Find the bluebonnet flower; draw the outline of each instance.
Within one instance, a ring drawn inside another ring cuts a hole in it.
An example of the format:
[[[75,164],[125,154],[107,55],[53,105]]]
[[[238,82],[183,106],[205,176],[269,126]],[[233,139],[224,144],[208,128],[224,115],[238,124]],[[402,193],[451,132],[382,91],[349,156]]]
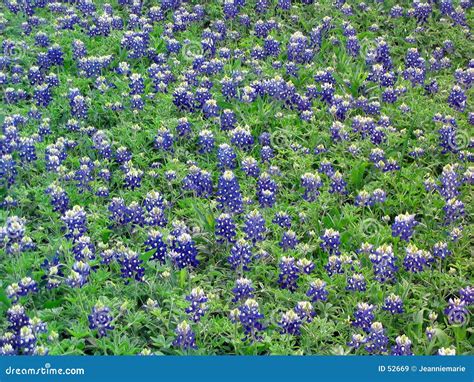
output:
[[[195,338],[195,334],[190,325],[186,321],[182,321],[177,327],[175,331],[176,335],[176,339],[173,342],[173,346],[178,347],[184,350],[193,349],[197,349]]]
[[[355,199],[355,205],[364,207],[373,205],[372,199],[370,193],[364,190],[361,190]]]
[[[244,127],[238,126],[230,132],[231,139],[231,143],[241,149],[245,151],[251,150],[254,143],[254,139],[248,127]]]
[[[392,237],[399,237],[403,240],[408,242],[413,234],[413,229],[420,223],[415,219],[415,215],[407,213],[403,214],[397,216],[392,226]]]
[[[464,203],[457,199],[454,198],[447,200],[443,208],[443,210],[445,214],[445,218],[444,218],[446,226],[447,225],[452,224],[464,216],[465,212]]]
[[[232,130],[236,127],[237,121],[236,115],[235,114],[232,110],[228,109],[224,109],[221,114],[220,117],[220,127],[222,131],[227,131]]]
[[[7,187],[11,187],[15,182],[18,172],[16,166],[16,162],[10,154],[3,154],[0,159],[0,178],[2,181],[2,183],[6,183]]]
[[[301,272],[306,274],[310,274],[314,269],[315,267],[314,263],[310,260],[305,258],[298,260],[297,265]]]
[[[438,353],[436,354],[443,356],[455,356],[456,354],[456,349],[453,347],[449,347],[451,348],[442,348],[438,349]]]
[[[429,342],[431,342],[436,333],[436,331],[433,327],[429,326],[428,326],[425,331],[425,334]]]
[[[265,220],[261,214],[258,210],[254,210],[246,215],[244,224],[244,228],[245,236],[246,240],[251,240],[254,244],[258,241],[264,240],[264,236],[267,230],[265,226]]]
[[[257,160],[256,160],[252,157],[247,157],[242,160],[241,168],[244,172],[246,175],[251,176],[257,178],[260,174],[260,168],[259,168]]]
[[[273,207],[276,201],[276,194],[278,190],[278,187],[276,183],[270,176],[266,171],[259,176],[257,183],[257,197],[262,208],[269,207]]]
[[[469,306],[474,304],[474,287],[470,286],[467,286],[467,287],[460,289],[459,294],[460,294],[460,298],[465,304]]]
[[[239,306],[236,311],[231,312],[231,316],[234,322],[240,322],[244,330],[245,336],[243,339],[244,341],[248,339],[252,340],[259,340],[262,338],[259,332],[264,330],[264,327],[261,321],[265,316],[259,311],[259,304],[253,299],[250,298],[245,301],[243,305]]]
[[[176,132],[177,130],[179,136],[182,137],[188,136],[191,132],[191,124],[186,117],[185,117],[178,119],[178,124],[176,127]]]
[[[303,322],[298,314],[294,310],[290,310],[282,314],[281,320],[278,324],[281,328],[280,334],[284,334],[297,335],[297,336],[301,334],[301,326]]]
[[[91,267],[87,262],[81,261],[76,261],[73,265],[72,269],[69,276],[66,280],[66,284],[73,288],[80,288],[85,285],[88,281],[89,276],[91,271]]]
[[[167,254],[170,256],[172,262],[178,269],[182,269],[188,267],[196,267],[200,264],[197,258],[198,252],[195,243],[190,235],[186,232],[172,232],[168,239],[171,243],[170,247],[171,251]]]
[[[384,300],[384,304],[382,308],[382,309],[387,311],[391,313],[392,314],[400,314],[404,312],[403,303],[402,299],[398,296],[392,293]]]
[[[285,228],[291,228],[292,223],[292,219],[290,215],[289,215],[285,212],[281,211],[277,211],[274,216],[272,223],[278,224],[280,227]]]
[[[191,320],[195,322],[199,322],[204,315],[208,309],[206,303],[208,299],[202,288],[198,287],[192,289],[191,294],[186,296],[186,300],[190,302],[190,306],[185,310],[189,316]]]
[[[16,304],[7,310],[8,331],[0,339],[0,355],[16,355],[21,354],[28,355],[43,354],[47,353],[47,349],[44,348],[37,345],[37,335],[46,331],[46,325],[37,318],[30,319],[26,314],[23,306],[19,304]]]
[[[138,73],[134,73],[129,76],[129,81],[130,95],[141,94],[145,93],[144,92],[145,86],[143,77]]]
[[[34,293],[38,292],[38,284],[30,277],[24,277],[19,282],[10,285],[6,288],[6,292],[7,296],[11,299],[13,303],[16,303],[21,296],[25,296],[30,293]]]
[[[112,198],[108,208],[108,210],[111,214],[109,217],[115,224],[120,225],[125,225],[129,223],[132,219],[131,214],[128,207],[126,206],[125,201],[121,198]]]
[[[462,184],[460,180],[457,172],[458,168],[454,165],[449,164],[444,166],[440,177],[440,182],[441,184],[438,189],[441,195],[447,200],[452,199],[459,195],[460,192],[459,189]]]
[[[316,279],[310,283],[310,286],[306,294],[309,298],[310,297],[313,303],[319,301],[327,301],[328,293],[326,289],[326,283],[320,279]]]
[[[163,239],[163,235],[159,231],[155,230],[149,230],[147,239],[144,244],[146,252],[154,251],[152,255],[149,260],[151,261],[156,260],[163,264],[165,260],[167,252],[167,245]]]
[[[132,166],[130,162],[128,162],[125,167],[123,184],[125,188],[128,188],[132,190],[141,186],[142,177],[144,172]]]
[[[339,171],[336,171],[331,177],[330,189],[329,192],[332,193],[346,194],[347,193],[346,188],[346,183],[343,178]]]
[[[142,265],[143,261],[139,259],[138,254],[130,249],[124,248],[119,249],[119,256],[116,258],[121,267],[121,277],[125,279],[125,283],[128,283],[130,279],[133,279],[140,282],[144,281],[144,276],[145,270]]]
[[[392,346],[391,351],[391,355],[401,356],[408,355],[413,355],[413,353],[411,349],[412,342],[410,340],[406,335],[401,335],[403,336],[398,336],[396,339],[396,345]]]
[[[173,151],[174,137],[172,133],[171,133],[169,129],[163,127],[159,129],[155,138],[154,143],[154,147],[159,150],[171,152]]]
[[[273,149],[269,146],[263,146],[260,151],[260,156],[262,164],[263,163],[269,163],[272,158],[274,157],[274,153]]]
[[[294,311],[300,317],[303,322],[307,322],[309,323],[312,321],[316,314],[313,307],[311,303],[307,301],[301,301],[296,304]]]
[[[466,323],[469,317],[469,312],[466,307],[467,303],[463,300],[458,298],[450,298],[449,303],[444,312],[446,315],[450,324],[455,324],[462,325]]]
[[[371,251],[369,258],[373,265],[374,276],[376,280],[382,283],[387,282],[391,282],[395,281],[396,273],[399,270],[396,264],[396,259],[391,245],[384,244],[376,249],[375,251]]]
[[[199,132],[198,140],[199,152],[202,153],[207,153],[212,151],[214,147],[215,141],[214,135],[213,134],[210,130],[204,129]]]
[[[115,159],[118,164],[122,165],[132,160],[132,154],[126,147],[122,146],[118,148],[117,149],[115,153]]]
[[[278,283],[281,289],[287,289],[292,292],[297,289],[297,282],[299,278],[300,270],[296,263],[295,259],[292,257],[282,257],[282,258],[279,264],[280,271],[279,276]]]
[[[234,293],[234,297],[232,300],[233,303],[240,301],[249,299],[254,297],[254,292],[255,290],[252,285],[252,281],[246,278],[240,278],[236,280],[235,286],[232,290],[233,295]]]
[[[52,46],[48,48],[47,55],[49,61],[51,65],[55,65],[60,66],[64,64],[64,60],[63,53],[60,46],[57,44],[53,44]]]
[[[227,144],[223,144],[218,147],[218,151],[217,155],[219,168],[223,170],[228,169],[235,169],[236,167],[236,155],[232,147]]]
[[[92,309],[92,313],[88,317],[89,322],[89,326],[91,330],[97,329],[99,337],[103,337],[107,335],[107,332],[112,330],[115,328],[112,325],[113,318],[110,313],[110,310],[111,309],[100,303],[97,303]]]
[[[386,194],[384,190],[380,189],[376,189],[372,192],[371,199],[371,203],[373,204],[384,203],[386,200]]]
[[[320,244],[321,249],[323,249],[323,250],[331,255],[338,255],[341,253],[339,249],[341,243],[340,240],[340,234],[339,232],[334,230],[335,229],[326,229],[320,238],[322,241]]]
[[[331,255],[328,257],[328,261],[327,263],[324,267],[330,277],[335,274],[340,274],[344,273],[344,269],[342,268],[343,264],[342,256],[336,255]]]
[[[218,184],[217,199],[219,208],[237,214],[243,212],[243,204],[242,197],[239,184],[235,176],[232,171],[225,171],[219,178]]]
[[[90,236],[82,235],[76,239],[72,249],[74,255],[76,260],[90,260],[95,258],[95,245],[91,241]]]
[[[454,152],[454,153],[458,152],[458,148],[456,140],[457,128],[454,124],[443,124],[441,128],[438,130],[439,138],[439,145],[442,149],[443,154],[450,152]]]
[[[370,326],[368,331],[368,335],[366,341],[365,350],[370,354],[381,354],[387,351],[388,342],[388,338],[385,333],[385,330],[380,322],[373,322]]]
[[[228,261],[232,268],[232,269],[237,270],[248,271],[250,270],[249,265],[254,257],[252,251],[252,247],[248,243],[248,242],[243,239],[239,239],[233,246],[230,252],[230,256],[228,257]]]
[[[47,107],[48,107],[52,100],[52,96],[51,87],[47,84],[42,84],[35,87],[33,97],[34,98],[36,102],[36,106]]]
[[[461,87],[457,85],[454,85],[448,98],[448,104],[454,109],[462,113],[465,109],[467,100],[467,97]]]
[[[322,182],[320,178],[317,174],[306,173],[301,176],[301,185],[305,190],[303,197],[307,201],[312,202],[316,200],[319,195],[319,190],[322,186]]]
[[[298,240],[294,231],[290,230],[287,231],[283,233],[281,241],[280,240],[279,245],[283,250],[283,251],[287,251],[290,249],[294,249],[298,243]]]
[[[224,213],[217,217],[216,220],[215,229],[215,233],[218,238],[218,242],[224,242],[226,241],[231,243],[235,241],[236,231],[236,226],[233,220],[231,215]]]
[[[76,93],[70,93],[69,98],[70,98],[70,102],[71,114],[74,118],[81,119],[87,119],[88,115],[89,108],[87,99],[81,95]]]
[[[406,247],[406,254],[403,263],[406,270],[411,272],[416,273],[424,271],[425,267],[428,267],[431,263],[433,259],[431,254],[428,251],[420,250],[414,245],[411,244]]]
[[[346,42],[346,49],[349,55],[355,58],[356,57],[359,55],[360,49],[360,44],[356,36],[349,36]]]
[[[59,256],[57,252],[51,260],[45,259],[41,266],[45,273],[42,277],[42,279],[47,281],[46,288],[51,289],[57,288],[61,283],[64,276],[62,269],[64,268],[64,265],[60,263]]]
[[[351,336],[351,340],[346,344],[349,346],[355,349],[359,349],[364,343],[365,345],[366,340],[365,336],[361,334],[357,333],[358,334],[354,334]]]
[[[373,311],[374,313],[375,306],[367,303],[358,303],[356,309],[354,313],[354,320],[352,321],[352,325],[361,329],[368,333],[370,332],[370,328],[372,324],[375,317]]]
[[[350,277],[347,280],[346,290],[353,291],[365,291],[366,289],[366,282],[364,276],[361,274],[355,274]]]
[[[140,94],[135,94],[130,97],[130,108],[134,114],[135,114],[144,109],[145,103],[143,99]]]
[[[219,107],[214,99],[210,99],[206,101],[205,101],[204,105],[202,109],[204,118],[208,119],[219,116]]]
[[[66,238],[71,238],[75,240],[87,232],[87,216],[84,210],[81,206],[76,205],[71,209],[66,211],[61,218],[66,226]]]
[[[202,197],[206,198],[213,194],[213,185],[210,173],[197,167],[193,165],[189,169],[189,173],[183,180],[183,188],[186,190],[192,190],[198,197]]]
[[[433,256],[442,259],[444,259],[452,254],[452,251],[448,249],[448,244],[445,242],[437,242],[433,247]]]

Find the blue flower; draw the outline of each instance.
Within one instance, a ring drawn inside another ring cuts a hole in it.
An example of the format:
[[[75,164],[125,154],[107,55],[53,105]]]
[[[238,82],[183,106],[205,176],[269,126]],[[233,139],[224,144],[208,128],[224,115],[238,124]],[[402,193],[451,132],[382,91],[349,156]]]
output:
[[[384,300],[384,304],[381,309],[388,311],[392,314],[400,314],[404,313],[403,303],[402,299],[398,296],[392,293]]]
[[[388,342],[388,338],[385,333],[385,330],[380,322],[373,322],[370,326],[366,340],[365,348],[369,354],[381,354],[387,351]]]
[[[191,320],[195,322],[199,322],[204,315],[208,309],[206,303],[208,299],[202,288],[198,287],[197,288],[193,288],[190,295],[186,296],[186,300],[190,302],[190,306],[185,310]]]
[[[233,295],[234,293],[234,297],[232,300],[233,303],[255,297],[254,296],[254,292],[255,290],[252,285],[252,281],[246,278],[240,278],[236,280],[235,286],[232,290]]]
[[[403,240],[408,242],[413,234],[413,229],[420,223],[415,219],[415,215],[407,213],[403,214],[397,216],[392,226],[392,237],[399,237]]]
[[[239,306],[235,313],[231,311],[231,315],[234,321],[238,320],[241,324],[244,330],[245,336],[242,340],[260,340],[262,337],[258,333],[264,330],[264,327],[261,321],[265,316],[259,311],[259,304],[253,299],[250,298],[245,301],[243,305]]]
[[[371,250],[370,253],[369,258],[373,265],[373,269],[376,280],[382,283],[395,281],[396,273],[399,270],[396,264],[396,258],[393,252],[392,246],[384,244],[375,250]]]
[[[339,249],[341,243],[340,240],[340,234],[339,232],[334,230],[335,229],[326,229],[320,238],[322,241],[320,244],[321,249],[323,249],[323,250],[331,255],[338,255],[341,253]]]
[[[311,282],[308,290],[306,293],[307,296],[310,297],[313,303],[319,301],[327,301],[328,292],[326,289],[326,283],[323,281],[319,279],[316,280]]]
[[[375,317],[373,311],[374,313],[375,306],[367,303],[358,303],[356,309],[354,313],[354,320],[352,321],[352,325],[361,329],[368,333],[370,332],[370,328]]]
[[[282,258],[279,264],[280,271],[279,276],[278,283],[281,289],[287,289],[292,292],[296,291],[297,287],[297,283],[301,271],[297,265],[295,259],[292,257],[282,257]]]
[[[346,290],[351,291],[365,291],[366,289],[366,282],[364,276],[361,274],[355,274],[350,277],[347,280]]]
[[[154,251],[152,255],[149,260],[152,261],[156,260],[163,264],[165,263],[166,256],[167,252],[167,246],[163,239],[162,234],[158,231],[154,230],[150,230],[147,239],[144,244],[146,252],[150,251]]]
[[[226,210],[232,213],[238,214],[243,212],[243,202],[239,184],[235,176],[232,171],[226,171],[219,177],[218,186],[217,197],[218,205],[219,209]]]
[[[217,241],[220,242],[224,242],[226,241],[231,243],[235,241],[236,231],[236,226],[233,220],[231,215],[224,213],[216,218],[215,233],[218,238]]]
[[[413,355],[411,348],[412,343],[408,337],[404,335],[396,337],[396,345],[392,346],[391,351],[391,355],[403,356],[404,355]]]
[[[294,310],[290,310],[282,314],[281,320],[278,324],[281,328],[280,334],[287,334],[299,336],[301,333],[301,326],[303,322],[298,314]]]
[[[287,231],[283,233],[281,241],[280,240],[279,245],[283,250],[283,251],[287,251],[290,249],[294,249],[298,243],[298,240],[294,231],[290,230]]]
[[[173,342],[173,346],[178,347],[184,350],[193,349],[197,349],[195,338],[195,334],[192,330],[191,326],[185,321],[182,321],[177,327],[175,331],[176,335],[176,339]]]
[[[446,315],[450,324],[462,325],[466,323],[469,317],[469,312],[465,305],[467,305],[465,301],[461,299],[457,298],[450,298],[449,303],[444,312]]]
[[[97,329],[98,331],[99,337],[103,337],[107,335],[107,332],[112,330],[115,328],[112,325],[113,318],[110,313],[110,310],[111,309],[100,303],[97,303],[92,309],[92,313],[88,316],[89,322],[89,326],[91,330]]]
[[[188,267],[196,267],[199,265],[199,261],[197,258],[198,252],[195,243],[192,238],[188,233],[184,232],[180,233],[176,232],[179,236],[174,236],[172,232],[169,238],[168,238],[171,242],[169,255],[173,264],[179,269],[182,269]]]
[[[248,242],[240,238],[233,246],[230,252],[230,256],[228,257],[228,261],[232,268],[232,269],[237,270],[248,271],[250,270],[249,265],[254,257],[252,251],[252,247],[248,243]]]

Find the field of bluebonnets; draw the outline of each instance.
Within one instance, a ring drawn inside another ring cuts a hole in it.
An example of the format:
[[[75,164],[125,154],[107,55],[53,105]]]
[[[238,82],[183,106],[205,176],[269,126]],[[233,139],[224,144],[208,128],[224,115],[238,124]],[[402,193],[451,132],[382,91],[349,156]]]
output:
[[[472,0],[405,1],[283,0],[147,1],[131,0],[93,1],[4,0],[0,17],[1,40],[0,79],[2,94],[0,149],[1,225],[0,354],[350,354],[441,355],[473,353],[472,311],[474,298],[472,246],[473,122],[474,46],[471,33]]]

